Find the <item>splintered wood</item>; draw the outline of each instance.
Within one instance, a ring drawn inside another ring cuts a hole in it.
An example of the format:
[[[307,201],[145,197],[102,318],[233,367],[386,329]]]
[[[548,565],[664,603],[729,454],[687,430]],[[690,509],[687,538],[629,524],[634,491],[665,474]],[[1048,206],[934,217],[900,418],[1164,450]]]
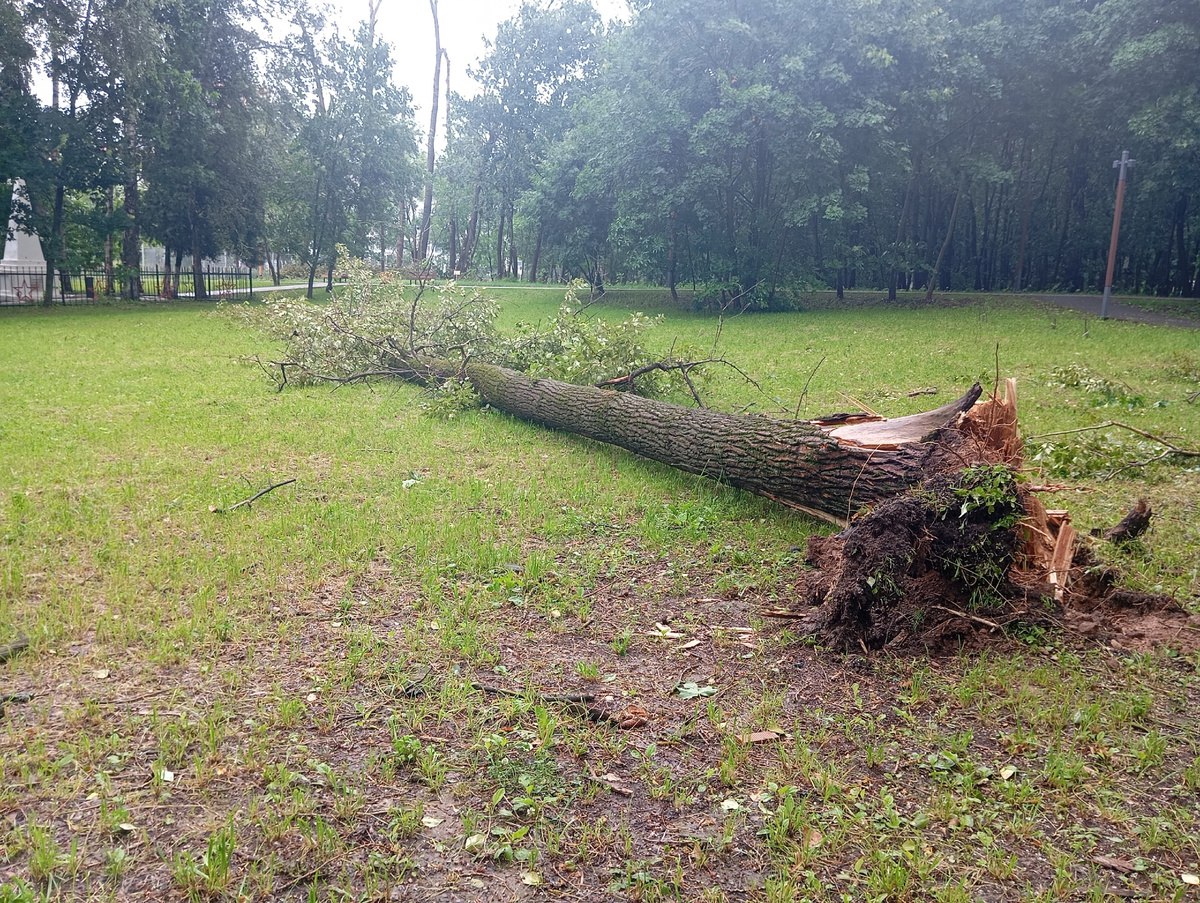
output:
[[[1023,492],[1022,497],[1027,516],[1020,523],[1022,543],[1017,551],[1013,576],[1036,582],[1046,581],[1052,586],[1055,601],[1063,602],[1075,553],[1077,535],[1066,510],[1048,510],[1029,492]],[[1023,463],[1023,447],[1018,424],[1016,379],[1006,378],[1003,385],[1003,397],[994,395],[978,402],[962,416],[960,426],[963,433],[975,440],[976,452],[981,460],[1002,464],[1019,471]]]

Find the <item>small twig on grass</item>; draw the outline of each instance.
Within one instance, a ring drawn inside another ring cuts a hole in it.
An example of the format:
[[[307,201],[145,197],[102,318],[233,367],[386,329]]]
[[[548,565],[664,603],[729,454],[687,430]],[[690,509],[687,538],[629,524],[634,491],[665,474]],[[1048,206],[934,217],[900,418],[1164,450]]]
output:
[[[250,505],[254,502],[276,489],[293,483],[297,482],[297,478],[289,478],[289,479],[275,483],[258,492],[252,496],[236,503],[228,508],[213,507],[211,510],[215,513],[222,514],[231,512],[241,507]]]
[[[282,895],[303,882],[317,878],[332,866],[358,850],[353,850],[334,855],[320,864],[292,878],[280,885],[273,888],[274,895]]]
[[[109,700],[97,700],[92,704],[103,706],[113,706],[129,704],[169,693],[176,689],[175,687],[166,687],[139,695],[132,697]]]
[[[846,392],[841,392],[840,395],[849,402],[857,407],[862,411],[873,417],[881,419],[886,419],[880,414],[865,404],[865,403]]]
[[[1002,625],[996,622],[952,608],[935,604],[928,607],[930,607],[993,629],[1002,630]]]
[[[793,417],[794,420],[799,420],[800,411],[806,399],[811,382],[822,365],[825,361],[827,356],[823,356],[813,368],[808,375],[798,399],[796,408]]]
[[[592,694],[534,694],[539,701],[576,704],[594,702],[596,697]],[[488,695],[496,695],[514,698],[523,698],[527,695],[527,691],[518,691],[472,682],[471,687]]]
[[[1030,437],[1030,441],[1046,438],[1096,431],[1112,428],[1120,428],[1136,434],[1161,445],[1168,449],[1171,454],[1187,457],[1200,457],[1200,450],[1193,450],[1179,447],[1169,440],[1157,435],[1120,421],[1108,420],[1098,424],[1073,429],[1050,432]]]
[[[619,720],[606,711],[589,704],[595,701],[594,694],[544,694],[532,693],[534,699],[543,702],[563,704],[569,710],[573,709],[583,713],[590,721],[618,724]],[[517,691],[471,682],[469,686],[488,695],[495,695],[516,698],[525,698],[530,695],[528,691]]]
[[[13,658],[29,646],[29,639],[23,634],[18,634],[16,638],[11,642],[0,647],[0,663],[6,662]]]

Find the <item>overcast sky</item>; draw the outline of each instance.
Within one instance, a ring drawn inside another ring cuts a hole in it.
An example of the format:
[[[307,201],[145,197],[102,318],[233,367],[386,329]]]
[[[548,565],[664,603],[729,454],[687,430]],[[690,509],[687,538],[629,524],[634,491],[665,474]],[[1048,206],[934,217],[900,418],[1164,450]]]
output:
[[[396,83],[409,87],[422,131],[427,128],[434,62],[432,17],[428,0],[382,0],[377,28],[379,34],[393,45]],[[513,17],[520,7],[520,0],[438,0],[442,44],[452,62],[451,87],[455,92],[470,96],[476,89],[466,76],[467,67],[474,65],[485,51],[485,38],[492,39],[500,22]],[[368,0],[335,0],[334,7],[338,12],[343,33],[349,35],[368,14]],[[628,8],[624,0],[592,0],[593,5],[606,20],[627,16]]]

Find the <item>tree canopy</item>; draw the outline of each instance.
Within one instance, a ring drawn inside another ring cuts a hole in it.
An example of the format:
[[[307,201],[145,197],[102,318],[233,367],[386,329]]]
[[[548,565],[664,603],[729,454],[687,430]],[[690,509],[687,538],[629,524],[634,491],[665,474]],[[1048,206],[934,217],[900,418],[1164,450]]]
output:
[[[453,47],[443,47],[445,128],[432,183],[422,178],[411,96],[393,82],[393,49],[378,36],[373,17],[347,33],[307,3],[251,4],[233,0],[7,0],[0,10],[0,178],[26,177],[49,262],[68,259],[68,245],[109,233],[134,246],[144,234],[197,261],[221,251],[277,268],[289,259],[329,279],[338,243],[386,268],[409,252],[445,275],[654,282],[740,308],[784,306],[803,288],[1095,291],[1103,280],[1116,179],[1110,164],[1126,149],[1135,159],[1117,270],[1119,289],[1195,297],[1200,275],[1200,0],[1033,0],[1020,4],[989,0],[633,0],[627,20],[605,23],[586,0],[530,0],[498,28],[481,60],[464,62],[477,88],[449,93]],[[416,229],[422,189],[434,186],[430,233]],[[32,92],[35,73],[53,85],[49,103]]]

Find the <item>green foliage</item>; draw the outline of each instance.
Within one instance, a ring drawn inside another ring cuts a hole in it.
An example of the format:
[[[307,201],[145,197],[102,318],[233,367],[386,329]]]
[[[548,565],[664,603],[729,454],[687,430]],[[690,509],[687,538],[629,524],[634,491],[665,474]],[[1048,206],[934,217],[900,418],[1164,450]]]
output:
[[[547,377],[578,384],[592,385],[628,374],[658,359],[644,346],[645,331],[661,324],[662,318],[650,318],[639,312],[619,321],[588,316],[578,300],[579,282],[568,288],[566,298],[555,316],[544,326],[537,324],[519,324],[513,337],[505,340],[498,352],[502,361],[512,367],[538,377]],[[670,383],[664,373],[649,373],[638,379],[637,388],[642,395],[661,395]]]
[[[405,371],[408,359],[443,360],[456,363],[479,360],[502,364],[539,377],[549,377],[579,384],[596,384],[626,376],[659,360],[645,345],[645,333],[662,322],[637,313],[619,321],[588,315],[572,285],[556,315],[544,325],[519,324],[512,336],[502,335],[495,329],[499,306],[477,288],[465,288],[453,283],[414,286],[390,274],[376,274],[363,261],[343,256],[340,267],[347,273],[347,283],[336,291],[328,304],[318,306],[294,297],[271,300],[261,309],[238,306],[228,309],[232,316],[264,326],[284,341],[287,350],[286,381],[299,383],[366,378]],[[448,419],[479,402],[471,386],[461,379],[450,378],[431,388],[421,407],[433,416]],[[630,384],[621,385],[643,394],[664,394],[680,385],[679,374],[651,370]],[[702,369],[689,371],[694,384],[703,378]]]
[[[1073,479],[1083,479],[1091,477],[1107,477],[1139,461],[1146,461],[1161,454],[1161,447],[1144,440],[1131,441],[1116,439],[1100,433],[1088,433],[1053,441],[1045,440],[1031,443],[1029,460],[1048,474],[1058,477]]]
[[[232,823],[210,835],[204,851],[197,857],[185,851],[178,854],[173,864],[175,882],[191,896],[206,895],[218,895],[224,892],[232,880],[233,857],[236,847],[236,832]]]
[[[436,386],[429,389],[421,405],[422,410],[431,418],[443,420],[453,420],[464,411],[479,407],[480,397],[468,380],[451,378],[443,381]]]
[[[425,287],[418,291],[394,274],[375,274],[362,260],[343,256],[341,266],[348,275],[347,283],[336,292],[327,304],[317,305],[292,297],[266,303],[260,322],[285,341],[288,361],[293,364],[288,381],[312,383],[325,378],[345,378],[389,369],[396,365],[395,354],[415,353],[434,358],[466,359],[486,353],[495,345],[495,323],[498,307],[477,289],[462,289],[451,283]]]
[[[1003,465],[981,465],[968,467],[961,471],[954,493],[962,502],[958,515],[963,519],[982,511],[989,521],[993,521],[996,529],[1005,529],[1014,523],[1016,496],[1016,477],[1011,468]],[[1008,512],[1005,517],[994,518],[995,513]]]
[[[1121,407],[1127,409],[1145,407],[1145,398],[1123,383],[1113,381],[1095,373],[1087,367],[1079,364],[1071,364],[1053,369],[1048,384],[1053,387],[1074,389],[1083,393],[1094,407]]]

